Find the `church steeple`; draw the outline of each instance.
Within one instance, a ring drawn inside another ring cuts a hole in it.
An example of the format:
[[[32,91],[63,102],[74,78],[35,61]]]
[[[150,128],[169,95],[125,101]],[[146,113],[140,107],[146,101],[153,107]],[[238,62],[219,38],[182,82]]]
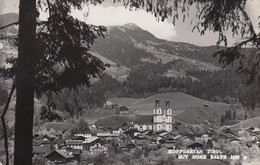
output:
[[[170,108],[170,101],[168,100],[166,100],[166,108]]]
[[[172,109],[170,107],[170,101],[168,100],[164,103],[166,103],[166,107],[163,108],[163,110],[160,106],[159,99],[156,99],[155,101],[155,105],[153,117],[153,130],[156,131],[166,131],[171,132],[172,130]]]
[[[160,105],[160,103],[158,102],[160,102],[158,98],[155,100],[155,107],[159,107]]]

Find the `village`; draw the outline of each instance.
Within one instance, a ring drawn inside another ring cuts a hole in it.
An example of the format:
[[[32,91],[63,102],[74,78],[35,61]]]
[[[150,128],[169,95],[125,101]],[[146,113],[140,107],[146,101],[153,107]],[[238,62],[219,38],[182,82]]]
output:
[[[62,133],[51,130],[34,134],[33,141],[33,153],[35,157],[44,159],[45,164],[100,164],[105,164],[98,160],[99,163],[93,163],[95,159],[88,159],[88,157],[94,157],[101,154],[105,157],[118,154],[129,153],[138,153],[145,156],[150,155],[148,152],[162,150],[167,152],[163,154],[170,155],[173,165],[175,160],[190,159],[210,159],[225,162],[235,162],[243,160],[250,160],[255,158],[255,152],[259,152],[260,136],[260,131],[259,127],[242,128],[222,127],[218,129],[204,125],[202,130],[182,129],[184,123],[174,122],[172,118],[172,110],[170,106],[170,102],[166,100],[165,105],[161,106],[158,98],[155,102],[152,118],[148,117],[134,121],[118,122],[118,124],[109,125],[105,123],[98,125],[84,125],[84,121],[75,129]]]

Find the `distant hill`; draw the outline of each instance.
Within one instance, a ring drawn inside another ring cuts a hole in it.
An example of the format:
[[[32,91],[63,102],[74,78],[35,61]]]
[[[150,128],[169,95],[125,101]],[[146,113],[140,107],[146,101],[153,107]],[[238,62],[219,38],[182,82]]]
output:
[[[47,122],[41,125],[42,128],[46,128],[47,130],[54,129],[56,131],[63,131],[71,129],[77,128],[77,125],[73,123],[65,122]]]
[[[129,121],[131,120],[127,118],[122,116],[109,116],[107,117],[102,118],[104,119],[100,119],[95,122],[96,127],[97,126],[101,125],[107,127],[122,127],[124,123]]]
[[[177,120],[189,123],[199,123],[208,120],[212,122],[220,122],[221,115],[225,113],[226,109],[230,108],[230,105],[228,104],[216,102],[212,102],[200,99],[180,92],[173,92],[171,93],[164,93],[158,94],[145,98],[138,99],[126,98],[120,98],[110,99],[110,101],[121,106],[125,106],[138,111],[141,114],[151,115],[155,106],[155,101],[158,97],[161,107],[164,108],[165,106],[165,101],[169,99],[171,107],[173,110],[173,115],[175,120]]]
[[[0,16],[0,26],[5,26],[12,23],[18,22],[18,14],[14,13],[9,13],[1,15]],[[0,36],[6,36],[6,35],[11,33],[12,34],[18,34],[18,25],[14,25],[12,26],[11,26],[3,30],[4,32],[5,33],[0,33]]]
[[[119,65],[116,63],[103,56],[99,55],[101,54],[96,53],[92,53],[94,56],[98,58],[106,64],[109,64],[110,66],[106,68],[106,70],[104,72],[110,75],[114,78],[115,78],[120,82],[124,81],[126,80],[128,75],[130,71],[131,70],[127,67],[120,65]]]
[[[203,70],[213,71],[220,70],[217,58],[212,58],[211,54],[218,49],[215,47],[199,47],[191,44],[185,43],[168,41],[156,38],[154,35],[147,31],[142,29],[134,24],[127,24],[122,26],[112,26],[108,27],[108,34],[105,35],[105,38],[99,37],[91,47],[91,52],[103,61],[112,65],[104,71],[121,82],[126,80],[130,70],[146,63],[159,63],[166,64],[166,66],[162,65],[161,67],[166,67],[166,72],[165,70],[161,73],[169,77],[186,77],[186,71]],[[14,13],[7,13],[9,14],[0,15],[0,27],[18,21],[18,15]],[[18,34],[18,26],[10,26],[3,35],[10,34]],[[7,50],[3,50],[4,52],[11,51],[15,51],[8,45],[3,45]],[[5,60],[0,59],[0,62]]]
[[[180,65],[176,67],[177,66],[170,65],[168,67],[170,75],[175,71],[180,72],[179,69],[184,70],[203,70],[214,71],[220,69],[217,58],[213,58],[212,54],[218,50],[216,46],[206,47],[201,47],[186,43],[168,41],[156,38],[155,36],[147,31],[142,29],[134,24],[128,24],[121,26],[112,26],[108,27],[108,34],[103,38],[98,38],[90,49],[94,52],[96,52],[102,56],[118,64],[125,66],[129,68],[134,68],[145,63],[161,63],[165,64],[170,63],[174,61],[179,61]],[[179,73],[182,75],[184,73]]]

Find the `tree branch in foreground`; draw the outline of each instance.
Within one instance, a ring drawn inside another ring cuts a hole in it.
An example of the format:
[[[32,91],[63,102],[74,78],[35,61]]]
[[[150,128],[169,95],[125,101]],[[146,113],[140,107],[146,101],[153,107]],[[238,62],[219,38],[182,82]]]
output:
[[[15,23],[11,23],[7,25],[0,27],[0,31],[1,30],[10,26],[19,24],[19,22],[13,22]]]
[[[14,91],[15,89],[15,83],[13,83],[8,99],[3,112],[1,116],[2,123],[3,125],[4,137],[5,145],[6,161],[6,165],[9,165],[9,159],[8,146],[8,142],[7,133],[5,120],[4,118],[7,111],[9,107],[10,102]]]
[[[12,35],[8,36],[0,37],[0,40],[7,39],[9,39],[14,38],[19,36],[17,35]]]

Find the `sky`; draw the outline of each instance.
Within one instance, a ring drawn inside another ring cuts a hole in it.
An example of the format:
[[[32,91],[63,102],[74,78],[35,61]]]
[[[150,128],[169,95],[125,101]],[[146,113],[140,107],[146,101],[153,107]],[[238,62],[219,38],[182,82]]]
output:
[[[217,40],[218,35],[210,31],[206,32],[205,36],[200,36],[199,32],[192,32],[192,28],[193,28],[190,24],[190,20],[186,20],[184,24],[181,20],[177,21],[176,26],[172,24],[171,20],[164,21],[164,22],[156,20],[154,16],[142,10],[135,11],[131,11],[128,9],[126,9],[118,4],[113,4],[111,0],[105,0],[104,4],[95,6],[93,5],[85,5],[82,11],[73,10],[72,15],[80,19],[85,21],[90,24],[110,26],[113,25],[122,25],[128,23],[134,23],[141,28],[150,32],[159,38],[164,39],[171,41],[185,42],[190,43],[197,45],[204,46],[215,45]],[[247,2],[246,9],[250,17],[253,21],[254,26],[257,32],[260,32],[258,26],[258,21],[257,19],[260,14],[260,0],[250,0]],[[18,13],[18,4],[19,0],[0,0],[0,14],[12,12]],[[239,38],[232,38],[231,33],[227,32],[229,46],[239,41]],[[45,14],[41,14],[41,19],[44,19],[48,16]],[[88,13],[87,17],[85,17],[86,13]]]

